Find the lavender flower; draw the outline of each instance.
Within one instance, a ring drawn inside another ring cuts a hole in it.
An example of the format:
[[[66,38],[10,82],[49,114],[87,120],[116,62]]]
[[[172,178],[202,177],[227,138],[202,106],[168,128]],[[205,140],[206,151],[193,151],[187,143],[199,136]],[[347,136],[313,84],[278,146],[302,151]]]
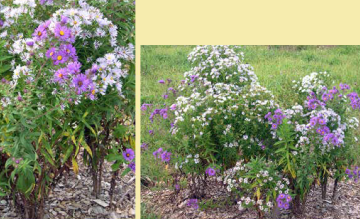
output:
[[[198,201],[197,199],[189,199],[187,203],[187,206],[191,208],[198,209],[199,208]]]
[[[163,153],[163,149],[161,148],[159,148],[159,149],[153,152],[153,156],[156,158],[160,158],[162,153]]]
[[[134,173],[135,171],[135,162],[131,162],[131,164],[130,162],[128,166]]]
[[[214,176],[216,173],[215,169],[214,169],[210,167],[206,169],[205,173],[210,176]]]
[[[169,162],[171,158],[171,152],[168,152],[166,151],[161,154],[161,158],[163,162]]]
[[[141,108],[142,111],[146,111],[148,108],[149,107],[153,106],[151,105],[153,104],[148,104],[144,103],[141,107]]]
[[[288,209],[289,207],[289,203],[290,203],[292,199],[290,195],[286,194],[282,194],[283,193],[279,194],[279,195],[276,200],[279,208]]]
[[[40,25],[39,26],[37,29],[36,28],[33,34],[31,35],[33,36],[35,41],[40,41],[46,38],[47,38],[47,30],[48,24],[46,23],[44,23]]]
[[[55,35],[56,37],[60,39],[58,40],[65,41],[69,41],[71,37],[71,33],[70,28],[69,30],[66,26],[62,26],[61,23],[57,23],[55,27],[55,31],[54,29]]]
[[[85,76],[87,75],[81,74],[77,75],[76,75],[73,80],[73,85],[75,88],[78,94],[80,94],[86,91],[89,85],[90,85],[90,80]]]
[[[123,156],[125,160],[130,161],[132,161],[135,157],[134,151],[133,150],[128,148],[129,149],[127,149],[123,152]]]
[[[53,61],[54,61],[54,65],[58,65],[64,63],[68,60],[68,58],[67,54],[63,51],[59,51],[55,53],[52,57]]]
[[[54,81],[59,83],[61,83],[59,84],[64,83],[64,81],[68,79],[68,74],[69,76],[68,69],[66,68],[62,68],[58,70],[55,73],[54,77]]]

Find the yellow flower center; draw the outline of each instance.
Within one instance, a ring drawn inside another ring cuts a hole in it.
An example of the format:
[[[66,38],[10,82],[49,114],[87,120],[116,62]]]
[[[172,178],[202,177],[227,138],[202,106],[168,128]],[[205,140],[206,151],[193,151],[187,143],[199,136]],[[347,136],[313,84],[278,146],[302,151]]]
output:
[[[130,157],[130,154],[128,153],[125,155],[128,157]]]
[[[60,55],[58,57],[57,55],[57,60],[61,61],[63,57]]]
[[[60,35],[63,36],[65,34],[64,31],[60,31]]]
[[[51,51],[50,56],[53,56],[54,52],[52,52]]]
[[[38,36],[41,36],[42,34],[42,32],[40,30],[38,33]]]
[[[95,90],[92,90],[91,94],[92,92],[93,96],[95,94]]]
[[[82,81],[79,81],[78,84],[78,86],[82,86],[83,85]]]
[[[102,68],[99,68],[99,71],[102,71]]]
[[[77,21],[72,22],[76,25],[77,23]]]
[[[104,81],[106,81],[106,78],[103,78]]]
[[[70,53],[70,50],[68,49],[65,51],[68,53]]]
[[[64,77],[62,76],[64,75],[60,73],[58,76],[60,78]]]

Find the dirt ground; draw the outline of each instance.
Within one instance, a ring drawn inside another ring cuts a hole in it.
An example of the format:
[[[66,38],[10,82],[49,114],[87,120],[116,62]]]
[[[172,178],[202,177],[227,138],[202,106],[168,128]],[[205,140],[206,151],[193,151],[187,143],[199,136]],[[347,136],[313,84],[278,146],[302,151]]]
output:
[[[230,205],[219,208],[209,208],[205,210],[196,210],[186,206],[189,190],[181,190],[180,194],[175,197],[172,190],[151,191],[150,189],[143,189],[142,194],[142,200],[146,205],[153,212],[165,219],[236,219],[256,219],[257,215],[255,210],[247,210],[239,211],[237,205]],[[315,187],[309,195],[304,212],[301,216],[295,216],[289,210],[285,211],[281,211],[281,219],[360,219],[360,183],[352,181],[343,182],[339,182],[337,195],[333,201],[331,199],[333,187],[333,182],[331,179],[327,191],[327,198],[323,202],[321,198],[321,189],[319,186]],[[209,188],[207,192],[208,196],[204,199],[207,201],[214,200],[224,200],[226,197],[226,193],[222,186],[214,182]],[[269,214],[265,218],[271,218]]]
[[[103,175],[101,198],[97,199],[91,195],[92,187],[92,180],[90,172],[86,170],[86,166],[77,176],[72,172],[68,173],[60,182],[51,193],[48,200],[46,202],[45,219],[110,219],[131,218],[135,218],[135,174],[131,171],[123,177],[118,176],[116,188],[114,192],[114,198],[115,208],[110,208],[109,204],[110,200],[109,191],[110,191],[111,171],[110,164],[106,163]],[[0,200],[0,219],[20,219],[19,215],[11,205],[9,200]],[[80,170],[82,170],[80,163]]]

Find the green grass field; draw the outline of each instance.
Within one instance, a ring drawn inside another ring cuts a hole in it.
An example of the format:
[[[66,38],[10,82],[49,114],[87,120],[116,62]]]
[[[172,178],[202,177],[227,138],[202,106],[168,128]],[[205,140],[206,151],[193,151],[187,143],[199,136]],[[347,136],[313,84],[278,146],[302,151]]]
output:
[[[319,46],[295,46],[291,47],[273,46],[244,46],[243,51],[245,54],[245,61],[253,66],[261,84],[273,92],[278,98],[280,102],[289,97],[289,91],[291,94],[291,80],[298,79],[312,72],[317,72],[326,71],[332,74],[335,82],[348,82],[356,91],[360,91],[360,46],[337,46],[333,47]],[[141,73],[142,101],[155,101],[166,90],[156,82],[159,80],[169,78],[174,80],[178,80],[182,79],[184,73],[190,69],[190,65],[187,60],[188,53],[192,50],[193,46],[143,46],[141,49]]]
[[[292,87],[292,81],[297,80],[308,74],[315,72],[321,72],[325,71],[331,74],[334,84],[345,83],[349,84],[355,92],[360,92],[360,46],[244,46],[242,50],[245,56],[245,62],[252,65],[261,85],[272,91],[276,98],[278,103],[285,107],[295,104],[292,95],[296,92]],[[141,51],[141,103],[147,103],[160,104],[166,102],[161,96],[166,90],[166,86],[162,86],[157,82],[161,79],[171,79],[177,82],[183,78],[183,74],[190,69],[190,65],[187,60],[187,56],[194,46],[142,46]],[[142,177],[147,177],[156,182],[166,182],[170,177],[164,169],[155,162],[152,153],[155,150],[150,146],[149,150],[142,153]],[[149,137],[148,132],[150,125],[148,116],[142,116],[142,142],[147,142]],[[160,137],[155,143],[155,148],[166,145]],[[164,183],[160,183],[149,189],[158,190],[167,185]],[[148,213],[152,211],[148,209],[142,213]]]

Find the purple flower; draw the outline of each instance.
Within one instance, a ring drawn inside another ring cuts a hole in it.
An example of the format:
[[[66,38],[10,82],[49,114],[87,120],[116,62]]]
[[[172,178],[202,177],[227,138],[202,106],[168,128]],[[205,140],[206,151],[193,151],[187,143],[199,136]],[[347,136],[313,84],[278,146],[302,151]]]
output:
[[[33,34],[31,35],[33,36],[35,41],[39,41],[45,39],[47,36],[47,30],[46,32],[47,27],[47,23],[44,23],[40,25],[39,26],[37,29],[36,28]]]
[[[141,146],[142,149],[147,150],[148,148],[148,144],[146,143],[142,143]]]
[[[189,199],[187,203],[187,206],[192,208],[197,209],[199,208],[198,201],[197,199]]]
[[[168,98],[168,94],[166,94],[162,95],[163,98],[166,99]]]
[[[67,67],[69,71],[69,73],[74,75],[78,73],[80,73],[81,63],[79,62],[70,62],[67,66]]]
[[[156,158],[160,158],[162,153],[163,153],[163,149],[161,148],[159,148],[159,149],[153,152],[153,156]]]
[[[151,107],[152,105],[153,104],[148,104],[144,103],[141,107],[142,112],[143,111],[146,111],[148,107]]]
[[[62,41],[68,41],[72,39],[70,39],[71,37],[71,33],[70,29],[65,26],[62,26],[61,23],[57,23],[55,27],[54,33],[55,31],[55,36],[59,38]]]
[[[132,161],[135,157],[134,151],[131,149],[130,148],[126,149],[123,153],[123,156],[126,161]]]
[[[61,62],[61,64],[66,62],[68,59],[68,58],[67,54],[63,51],[59,51],[57,52],[54,54],[53,54],[52,58],[54,62],[54,65],[59,65]]]
[[[158,83],[163,84],[165,84],[165,81],[163,80],[159,80]]]
[[[0,26],[1,28],[4,24],[3,20],[0,19]]]
[[[61,17],[61,22],[62,24],[66,24],[68,20],[68,17],[67,17],[63,15]]]
[[[65,44],[60,47],[61,49],[61,50],[65,51],[65,52],[67,55],[75,60],[77,60],[76,50],[75,47],[74,47],[70,44]]]
[[[168,88],[168,91],[170,91],[175,95],[176,94],[176,90],[172,87]]]
[[[175,190],[180,190],[180,185],[178,184],[175,185]]]
[[[40,4],[43,5],[48,2],[48,3],[52,3],[54,1],[52,0],[40,0]]]
[[[34,41],[27,41],[26,44],[27,45],[31,47],[34,45]]]
[[[53,58],[56,52],[56,48],[54,47],[50,48],[48,51],[47,49],[46,56],[48,58],[54,59]]]
[[[131,164],[130,162],[128,166],[134,173],[135,171],[135,162],[131,162]]]
[[[336,88],[335,86],[333,89],[329,90],[329,94],[330,93],[333,95],[338,93],[339,92]]]
[[[196,75],[192,75],[190,76],[191,82],[193,82],[200,76]]]
[[[89,85],[90,85],[90,80],[85,76],[87,75],[81,74],[77,75],[76,75],[73,80],[73,85],[75,88],[78,94],[80,94],[86,91],[87,90]]]
[[[283,193],[279,194],[279,195],[276,200],[277,202],[277,204],[279,208],[288,209],[289,207],[289,203],[290,203],[292,199],[290,195],[286,194],[282,194]]]
[[[326,102],[331,98],[329,98],[327,93],[324,93],[322,96],[322,100],[325,102]]]
[[[314,110],[320,105],[318,100],[316,99],[310,99],[308,102],[308,108]]]
[[[265,115],[265,117],[264,118],[269,120],[267,121],[272,121],[272,114],[273,113],[269,112]]]
[[[18,98],[17,96],[18,101],[21,101],[19,102],[23,101],[22,95],[19,93],[18,94]]]
[[[210,167],[206,169],[205,173],[210,176],[214,176],[216,173],[215,169],[214,169]]]
[[[326,120],[324,118],[320,117],[318,119],[318,123],[321,125],[325,125],[326,124]]]
[[[176,104],[172,104],[170,107],[170,108],[172,111],[176,110],[177,106]]]
[[[340,83],[340,89],[342,90],[346,90],[350,89],[350,86],[349,85]]]
[[[62,83],[66,80],[68,79],[68,74],[69,76],[68,69],[66,68],[63,68],[59,69],[55,72],[54,79],[55,82]]]
[[[154,131],[153,130],[149,130],[149,134],[152,135],[154,135]]]
[[[275,130],[279,127],[278,126],[275,122],[274,124],[273,122],[272,127],[271,129]]]
[[[314,127],[317,123],[318,121],[318,117],[312,117],[310,120],[310,125]]]
[[[171,152],[168,152],[166,151],[161,154],[161,158],[163,162],[169,162],[171,158]]]

